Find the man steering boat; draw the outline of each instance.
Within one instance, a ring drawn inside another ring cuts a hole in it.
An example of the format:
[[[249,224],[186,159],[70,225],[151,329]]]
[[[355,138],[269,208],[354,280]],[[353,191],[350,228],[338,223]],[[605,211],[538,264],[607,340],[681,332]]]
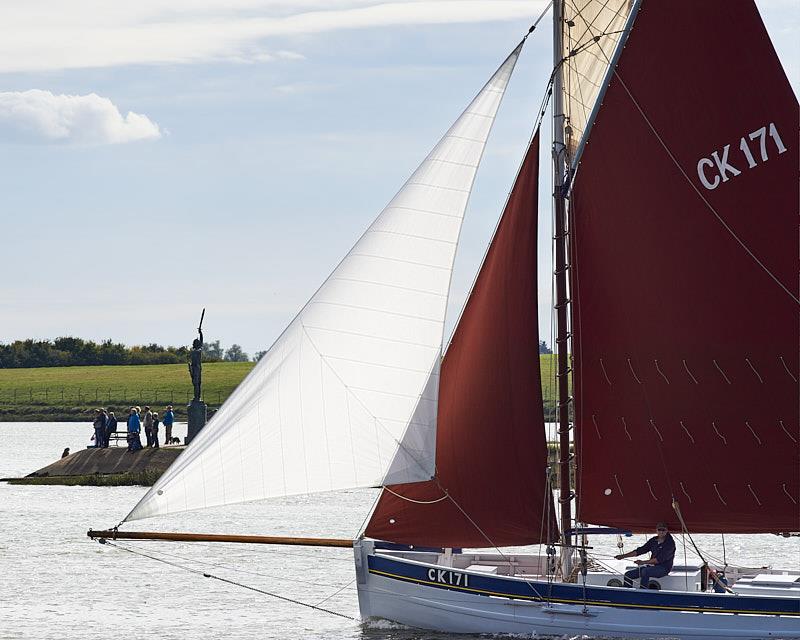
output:
[[[619,560],[642,555],[649,552],[651,556],[646,560],[636,560],[635,564],[639,565],[638,568],[627,571],[624,575],[624,587],[633,587],[633,579],[640,579],[639,588],[647,589],[651,578],[657,578],[665,576],[671,571],[673,564],[676,547],[674,540],[668,530],[667,523],[659,522],[656,528],[657,535],[651,538],[643,545],[628,553],[616,555],[615,559]]]

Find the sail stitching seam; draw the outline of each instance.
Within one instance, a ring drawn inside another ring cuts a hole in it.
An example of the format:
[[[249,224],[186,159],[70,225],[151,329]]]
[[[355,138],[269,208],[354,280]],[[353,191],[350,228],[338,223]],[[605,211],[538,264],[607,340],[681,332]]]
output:
[[[411,211],[420,213],[440,216],[450,218],[460,219],[463,216],[457,215],[449,214],[442,212],[411,207],[396,205],[390,205],[386,207],[386,210],[395,209],[399,209]]]
[[[439,297],[445,297],[445,295],[438,292],[425,290],[409,287],[381,282],[373,281],[362,279],[338,276],[335,276],[330,279],[357,283],[370,284],[378,286],[382,286],[402,290],[429,295]]]
[[[393,235],[436,242],[452,245],[457,245],[454,241],[445,240],[426,236],[382,229],[371,229],[370,233],[380,233]]]
[[[494,119],[494,116],[478,113],[480,112],[468,111],[467,111],[463,114],[467,115],[479,117],[483,118]]]
[[[426,399],[432,402],[434,400],[427,398],[425,398],[419,395],[407,394],[400,393],[387,391],[359,386],[351,385],[347,385],[347,388],[360,391],[365,391],[384,395],[388,395],[398,397]]]
[[[471,189],[466,189],[454,187],[449,187],[441,185],[430,183],[419,182],[413,181],[406,182],[406,186],[412,186],[410,185],[428,187],[432,188],[463,193],[470,193]]]
[[[416,316],[409,314],[405,314],[358,305],[353,305],[344,303],[320,300],[316,300],[313,304],[319,304],[349,308],[368,311],[417,320],[441,324],[444,322],[437,319],[426,318],[421,316]]]
[[[400,340],[382,337],[369,334],[330,328],[326,327],[322,327],[303,324],[306,329],[351,335],[361,337],[411,346],[415,346],[438,350],[438,347],[427,344]]]
[[[443,139],[452,138],[457,139],[484,144],[484,140],[459,135],[455,134],[446,134]]]
[[[449,271],[450,269],[446,267],[435,265],[409,260],[387,256],[383,256],[371,254],[359,253],[352,253],[348,256],[357,256],[370,258],[387,260],[388,261],[404,263],[427,268]]]
[[[452,160],[449,160],[437,157],[429,157],[427,162],[435,162],[447,164],[469,168],[476,169],[479,167],[477,165],[472,163],[460,162]]]
[[[369,366],[381,367],[417,373],[428,373],[428,371],[399,366],[392,364],[386,364],[351,358],[347,358],[328,354],[324,356],[327,359],[363,364]]]

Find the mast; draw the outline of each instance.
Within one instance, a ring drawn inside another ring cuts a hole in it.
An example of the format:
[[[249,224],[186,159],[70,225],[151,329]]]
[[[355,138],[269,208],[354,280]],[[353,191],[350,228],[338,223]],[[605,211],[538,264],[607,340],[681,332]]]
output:
[[[562,543],[567,546],[562,548],[562,574],[565,578],[570,573],[572,550],[570,546],[571,510],[570,465],[569,381],[568,324],[567,260],[565,182],[567,166],[564,125],[562,44],[563,30],[563,0],[553,0],[553,57],[554,71],[552,113],[553,123],[552,159],[553,163],[553,192],[554,220],[556,312],[557,328],[556,338],[557,356],[559,447],[559,475]]]

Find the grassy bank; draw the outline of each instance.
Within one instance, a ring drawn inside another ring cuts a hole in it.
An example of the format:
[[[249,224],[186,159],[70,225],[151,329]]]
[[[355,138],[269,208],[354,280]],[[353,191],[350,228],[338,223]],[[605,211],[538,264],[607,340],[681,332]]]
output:
[[[93,474],[66,476],[26,477],[22,478],[6,479],[9,484],[24,485],[55,485],[78,486],[152,486],[160,476],[161,472],[145,471],[114,474]]]
[[[186,365],[162,365],[116,366],[90,366],[19,369],[0,369],[0,421],[89,421],[92,409],[101,406],[110,408],[124,417],[127,408],[133,405],[149,405],[161,409],[167,404],[174,404],[179,421],[185,419],[185,406],[191,398],[192,390]],[[205,401],[213,408],[218,407],[230,394],[253,367],[254,363],[234,363],[206,363],[203,367],[203,393]]]
[[[101,406],[114,410],[118,417],[126,415],[128,407],[149,405],[160,410],[167,404],[173,404],[179,420],[186,420],[185,407],[191,398],[192,390],[186,365],[160,365],[118,366],[87,366],[17,369],[0,369],[0,422],[19,421],[89,421],[94,408]],[[219,407],[253,367],[254,362],[235,363],[222,362],[203,364],[203,398],[212,409]],[[540,364],[546,421],[555,418],[556,362],[554,355],[541,355]]]

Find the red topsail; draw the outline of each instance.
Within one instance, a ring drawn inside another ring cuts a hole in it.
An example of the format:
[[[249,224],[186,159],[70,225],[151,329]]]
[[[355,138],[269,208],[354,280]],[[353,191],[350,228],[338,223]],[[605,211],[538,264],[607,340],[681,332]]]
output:
[[[571,196],[575,380],[578,445],[578,519],[648,531],[661,519],[679,525],[670,501],[677,500],[690,532],[771,532],[800,530],[800,470],[798,396],[800,313],[798,302],[798,105],[753,2],[720,0],[653,2],[644,0],[585,147]]]
[[[553,540],[557,536],[550,496],[546,490],[546,450],[538,357],[537,280],[538,131],[530,146],[494,238],[442,364],[439,397],[436,458],[438,470],[433,481],[388,487],[383,493],[365,532],[370,537],[408,544],[453,547],[481,547],[530,544],[547,539],[548,527]]]

